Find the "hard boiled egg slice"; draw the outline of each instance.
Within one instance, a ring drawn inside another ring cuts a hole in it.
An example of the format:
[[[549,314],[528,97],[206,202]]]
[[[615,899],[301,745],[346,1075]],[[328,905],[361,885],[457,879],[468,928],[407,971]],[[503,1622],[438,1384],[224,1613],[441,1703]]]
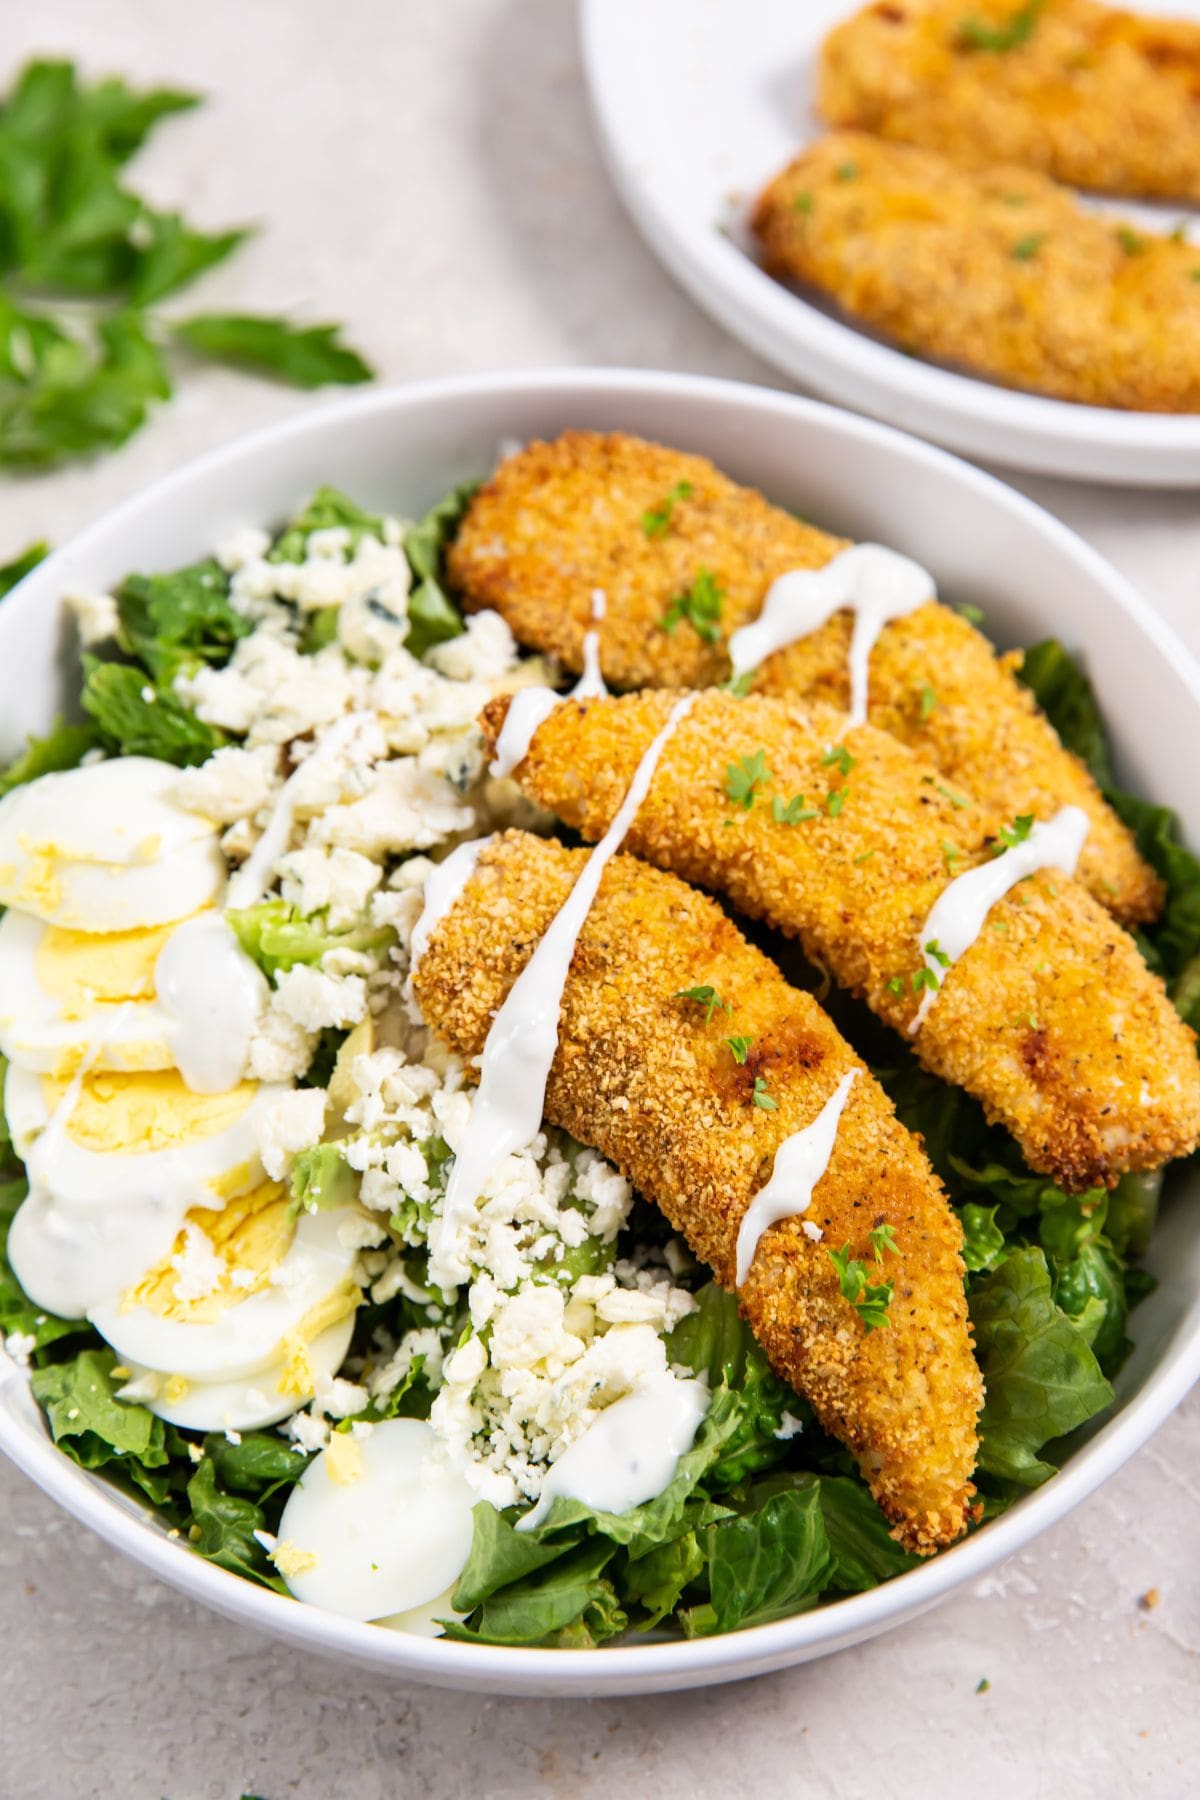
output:
[[[335,1433],[329,1447],[314,1459],[289,1497],[282,1515],[274,1557],[290,1591],[301,1601],[361,1622],[412,1613],[452,1588],[465,1565],[473,1534],[472,1510],[478,1498],[451,1464],[428,1422],[396,1418],[376,1424],[366,1437]]]
[[[85,1060],[100,1070],[158,1070],[172,1066],[171,1021],[156,1000],[154,974],[156,959],[177,926],[171,924],[101,935],[52,926],[30,914],[11,909],[0,918],[0,1052],[26,1069],[67,1077]]]
[[[0,801],[0,904],[18,908],[47,922],[87,932],[119,932],[185,918],[211,902],[224,885],[226,871],[215,825],[174,802],[178,772],[172,766],[150,758],[122,757],[39,778],[12,791]]]
[[[306,1391],[296,1392],[294,1363],[282,1363],[252,1376],[222,1381],[190,1382],[177,1375],[168,1375],[128,1362],[131,1378],[125,1398],[135,1399],[168,1422],[193,1430],[250,1430],[276,1424],[312,1398],[312,1383]],[[346,1355],[353,1332],[354,1316],[350,1314],[319,1335],[308,1348],[308,1366],[314,1378],[335,1376]]]
[[[314,1387],[309,1348],[320,1335],[353,1313],[363,1296],[354,1276],[356,1249],[342,1241],[341,1227],[351,1208],[292,1216],[290,1196],[278,1183],[267,1182],[215,1212],[199,1209],[190,1213],[170,1255],[154,1266],[126,1293],[90,1310],[92,1323],[123,1360],[196,1382],[233,1381],[281,1364],[296,1405]]]
[[[27,1164],[31,1191],[14,1219],[8,1246],[9,1259],[25,1291],[36,1304],[65,1317],[82,1317],[118,1296],[171,1251],[188,1210],[198,1205],[218,1208],[262,1179],[258,1148],[265,1113],[285,1089],[245,1082],[223,1094],[197,1094],[186,1087],[177,1071],[77,1075],[70,1084],[11,1065],[5,1076],[4,1106],[16,1150]]]

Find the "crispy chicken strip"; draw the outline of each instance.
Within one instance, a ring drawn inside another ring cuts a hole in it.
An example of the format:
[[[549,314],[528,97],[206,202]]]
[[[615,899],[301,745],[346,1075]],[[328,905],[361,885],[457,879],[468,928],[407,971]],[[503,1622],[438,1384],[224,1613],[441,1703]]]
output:
[[[716,904],[678,880],[622,855],[608,867],[580,938],[564,992],[558,1048],[547,1089],[546,1117],[612,1160],[644,1196],[656,1203],[725,1287],[735,1286],[735,1246],[741,1217],[770,1174],[776,1150],[788,1135],[812,1123],[846,1071],[857,1067],[827,1170],[816,1185],[809,1211],[767,1229],[738,1298],[774,1369],[810,1400],[823,1426],[852,1449],[878,1503],[907,1547],[926,1552],[953,1541],[968,1521],[982,1391],[964,1299],[960,1226],[918,1142],[898,1121],[889,1100],[810,995],[791,989],[770,960],[748,944]],[[435,931],[415,973],[415,990],[424,1015],[441,1037],[465,1059],[479,1055],[494,1015],[573,885],[587,854],[511,831],[486,848],[462,896]],[[871,1268],[871,1279],[895,1284],[885,1327],[868,1331],[842,1289],[828,1250],[846,1245]],[[710,982],[734,1007],[706,1022],[705,1009],[678,991]],[[880,1223],[892,1224],[896,1246],[877,1269],[867,1234]],[[723,1039],[732,1030],[754,1039],[741,1066]],[[767,1080],[776,1110],[753,1104],[758,1078]]]
[[[845,732],[845,717],[826,706],[712,692],[701,695],[672,737],[626,841],[630,852],[727,896],[739,910],[799,939],[807,955],[906,1037],[926,1069],[971,1093],[1016,1138],[1029,1166],[1075,1192],[1189,1153],[1200,1137],[1200,1071],[1194,1039],[1131,939],[1076,882],[1052,870],[1032,876],[994,905],[977,940],[941,978],[940,992],[914,1040],[906,1032],[917,1011],[923,923],[949,881],[995,853],[987,819],[946,785],[931,766],[870,724]],[[560,705],[541,726],[515,776],[526,794],[588,838],[597,838],[611,820],[643,752],[668,715],[671,695],[650,692]],[[509,702],[497,699],[484,710],[485,732],[494,736]],[[854,761],[846,774],[828,756],[840,744]]]
[[[935,149],[965,167],[1014,162],[1074,185],[1129,196],[1200,199],[1200,121],[1195,100],[1200,74],[1200,30],[1194,22],[1158,19],[1079,0],[886,0],[867,6],[829,34],[823,47],[819,76],[819,107],[828,122]]]
[[[449,556],[450,574],[470,610],[492,606],[505,617],[521,642],[554,655],[578,673],[596,588],[606,595],[606,614],[597,626],[604,677],[618,687],[704,687],[722,682],[731,670],[724,643],[733,631],[757,617],[772,580],[791,569],[819,567],[847,546],[728,479],[708,461],[626,435],[571,432],[550,443],[534,442],[505,462],[474,498]],[[980,633],[954,610],[933,602],[886,626],[870,659],[870,719],[928,757],[1002,822],[1024,812],[1047,818],[1068,802],[1085,808],[1092,822],[1079,877],[1120,919],[1135,923],[1154,917],[1161,891],[1126,830],[1077,758],[1067,752],[1029,694]],[[850,614],[842,611],[825,626],[764,662],[757,679],[762,691],[807,694],[847,708]],[[708,640],[687,621],[662,629],[673,597],[688,591],[706,569],[723,597]],[[646,517],[668,510],[665,528]]]
[[[769,272],[815,286],[854,318],[919,355],[966,366],[1002,383],[1076,402],[1151,412],[1200,412],[1200,257],[1195,246],[1087,211],[1066,191],[1042,176],[1010,165],[967,171],[935,153],[843,131],[813,144],[767,185],[750,219]]]

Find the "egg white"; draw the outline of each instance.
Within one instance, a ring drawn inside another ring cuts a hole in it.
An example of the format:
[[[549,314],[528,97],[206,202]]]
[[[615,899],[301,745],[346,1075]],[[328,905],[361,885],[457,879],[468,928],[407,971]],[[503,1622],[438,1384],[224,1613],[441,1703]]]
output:
[[[215,824],[177,804],[172,797],[179,773],[172,766],[150,758],[122,757],[43,777],[19,787],[0,800],[0,904],[16,907],[49,922],[92,932],[120,931],[183,919],[210,902],[223,887],[226,871]]]
[[[168,1397],[169,1376],[126,1359],[133,1381],[137,1384],[140,1403],[169,1423],[193,1430],[252,1430],[276,1424],[312,1399],[312,1390],[298,1394],[289,1386],[286,1392],[280,1390],[288,1366],[280,1362],[252,1376],[215,1381],[187,1382],[174,1398]],[[354,1318],[352,1313],[316,1337],[308,1348],[308,1360],[314,1376],[334,1377],[346,1354],[353,1334]],[[157,1392],[143,1391],[153,1381]]]
[[[0,918],[0,1053],[27,1070],[52,1074],[69,1074],[86,1055],[92,1068],[103,1070],[157,1070],[172,1066],[171,1020],[155,998],[95,1002],[76,1017],[69,1016],[61,998],[44,988],[37,967],[38,952],[50,927],[41,919],[12,908]]]
[[[367,1436],[354,1440],[351,1478],[334,1479],[328,1450],[316,1457],[289,1496],[278,1528],[279,1541],[314,1562],[289,1574],[281,1558],[286,1585],[298,1600],[359,1621],[380,1620],[417,1612],[452,1588],[464,1568],[473,1536],[472,1509],[478,1497],[450,1463],[431,1426],[426,1421],[400,1418],[377,1423]]]
[[[340,1228],[348,1209],[302,1214],[290,1245],[267,1284],[205,1323],[165,1318],[145,1305],[131,1304],[129,1296],[111,1299],[92,1308],[89,1315],[94,1326],[124,1361],[198,1382],[229,1382],[258,1374],[286,1358],[285,1339],[301,1331],[305,1318],[352,1278],[357,1251],[341,1242]]]

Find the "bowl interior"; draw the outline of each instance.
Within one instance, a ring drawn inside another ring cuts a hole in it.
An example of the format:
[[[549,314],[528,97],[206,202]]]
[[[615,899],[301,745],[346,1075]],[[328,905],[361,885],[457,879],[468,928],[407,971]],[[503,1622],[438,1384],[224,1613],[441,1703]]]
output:
[[[103,589],[134,568],[154,572],[202,556],[238,525],[281,521],[318,483],[331,483],[380,508],[416,514],[459,481],[489,472],[503,439],[555,434],[567,427],[627,430],[708,455],[729,473],[833,529],[902,549],[934,570],[942,595],[983,607],[991,634],[1005,646],[1054,634],[1083,655],[1113,734],[1122,781],[1177,809],[1192,842],[1200,840],[1200,800],[1190,779],[1190,755],[1200,724],[1200,676],[1184,647],[1102,559],[1031,502],[958,460],[887,428],[782,394],[694,377],[569,371],[424,384],[340,401],[208,456],[124,504],[46,561],[0,606],[0,760],[76,698],[74,655],[60,603],[67,586]],[[1134,1316],[1135,1351],[1117,1381],[1118,1404],[1054,1479],[973,1538],[887,1586],[779,1623],[717,1639],[566,1653],[489,1648],[410,1639],[304,1608],[202,1562],[167,1539],[155,1520],[52,1449],[21,1373],[0,1356],[0,1446],[62,1504],[142,1564],[229,1615],[319,1650],[440,1684],[525,1693],[643,1692],[729,1680],[828,1653],[912,1616],[1035,1536],[1117,1467],[1163,1418],[1200,1372],[1200,1247],[1188,1216],[1200,1178],[1185,1168],[1174,1177],[1148,1263],[1160,1285]]]

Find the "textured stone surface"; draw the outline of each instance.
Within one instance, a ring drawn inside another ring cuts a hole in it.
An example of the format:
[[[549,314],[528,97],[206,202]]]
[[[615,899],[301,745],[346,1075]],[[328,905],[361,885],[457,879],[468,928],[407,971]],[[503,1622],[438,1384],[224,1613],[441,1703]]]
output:
[[[273,1800],[443,1800],[654,1793],[661,1800],[722,1793],[1036,1800],[1195,1792],[1200,1631],[1200,1402],[1194,1398],[1115,1481],[992,1579],[899,1634],[788,1674],[694,1696],[566,1704],[439,1695],[308,1658],[209,1616],[136,1571],[0,1464],[0,1800],[234,1800],[245,1791]],[[199,10],[161,0],[10,0],[4,11],[0,82],[34,49],[77,55],[89,69],[195,85],[212,95],[206,110],[167,126],[139,172],[152,192],[212,225],[261,219],[263,236],[200,292],[204,307],[302,308],[311,318],[341,318],[387,379],[493,367],[591,362],[670,366],[769,381],[774,377],[680,295],[641,244],[606,185],[589,128],[568,0],[338,0],[211,0]],[[189,378],[177,403],[125,451],[92,467],[0,488],[0,553],[41,532],[58,542],[110,505],[205,448],[320,399],[212,372]],[[1199,647],[1200,518],[1193,499],[1024,480],[1019,484],[1081,530]],[[1138,1605],[1151,1587],[1162,1595],[1152,1612]]]

